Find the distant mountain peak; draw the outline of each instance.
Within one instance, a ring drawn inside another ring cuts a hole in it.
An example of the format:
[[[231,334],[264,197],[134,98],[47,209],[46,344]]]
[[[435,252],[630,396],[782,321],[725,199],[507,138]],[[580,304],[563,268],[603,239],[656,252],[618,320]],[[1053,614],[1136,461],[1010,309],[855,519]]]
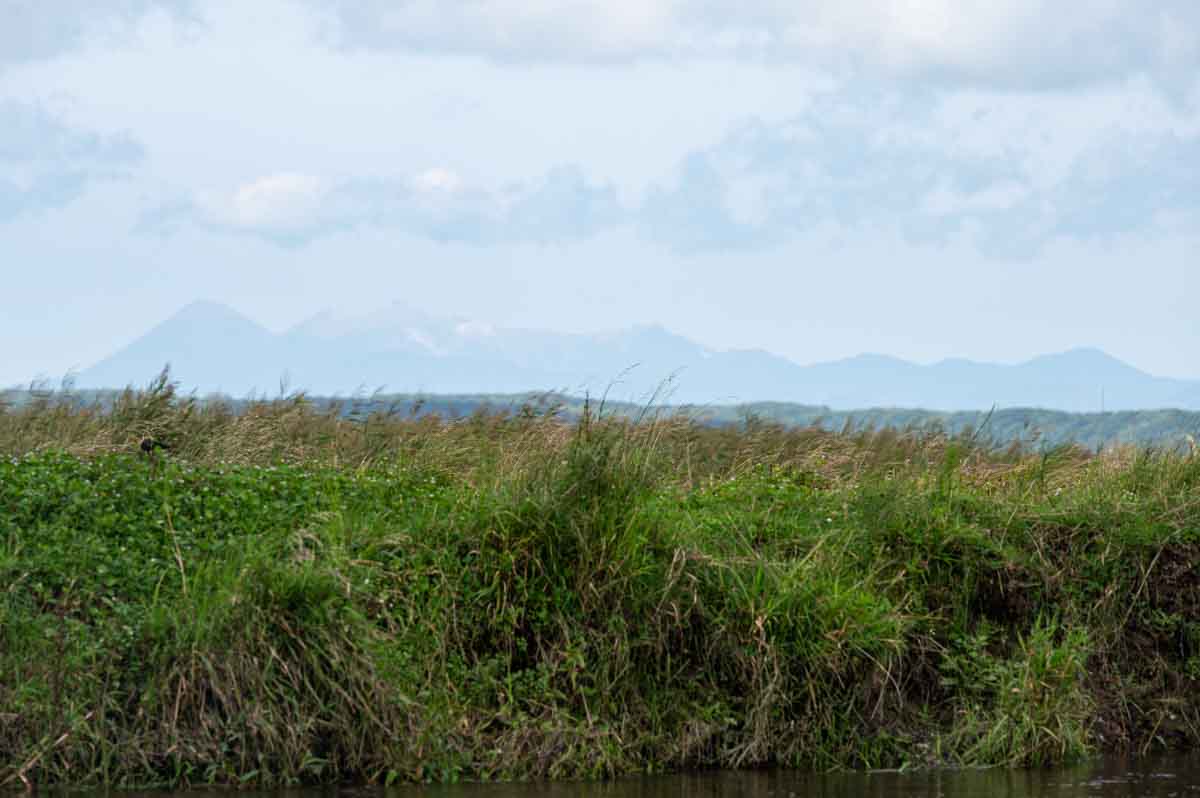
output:
[[[212,326],[249,328],[266,331],[261,325],[227,305],[211,300],[197,300],[183,307],[162,323],[175,327],[208,327]]]
[[[345,321],[338,318],[332,309],[326,308],[304,319],[285,331],[287,335],[317,338],[332,338],[343,333],[346,327]]]
[[[953,370],[976,369],[993,367],[996,364],[985,363],[962,357],[948,357],[935,362],[929,365],[928,368],[944,370]]]
[[[1120,374],[1150,378],[1150,375],[1096,347],[1077,347],[1060,352],[1042,355],[1031,359],[1024,365],[1031,366],[1048,366],[1056,368],[1065,368],[1086,369],[1098,374]]]
[[[1081,346],[1071,348],[1055,353],[1048,353],[1033,359],[1054,359],[1058,358],[1091,359],[1118,362],[1123,362],[1096,347]]]
[[[183,306],[175,313],[173,317],[204,316],[227,315],[240,315],[228,305],[211,299],[198,299]]]
[[[863,353],[832,362],[839,364],[862,366],[912,367],[916,365],[911,362],[894,356],[878,353]]]

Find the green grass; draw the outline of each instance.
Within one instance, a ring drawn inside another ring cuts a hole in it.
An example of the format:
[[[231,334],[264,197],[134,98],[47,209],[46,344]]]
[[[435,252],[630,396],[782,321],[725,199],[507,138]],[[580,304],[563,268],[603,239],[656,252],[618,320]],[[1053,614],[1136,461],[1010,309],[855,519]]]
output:
[[[46,401],[0,412],[0,785],[280,785],[330,782],[598,777],[693,768],[779,765],[810,768],[1045,764],[1077,759],[1099,749],[1195,746],[1200,736],[1200,456],[1126,448],[1099,456],[1068,447],[1038,453],[988,450],[968,437],[789,429],[760,423],[714,430],[676,418],[611,419],[590,411],[572,425],[534,412],[454,422],[380,415],[352,420],[291,397],[238,412],[177,398],[165,379],[102,410]],[[155,435],[174,448],[151,459],[137,450],[142,435]]]

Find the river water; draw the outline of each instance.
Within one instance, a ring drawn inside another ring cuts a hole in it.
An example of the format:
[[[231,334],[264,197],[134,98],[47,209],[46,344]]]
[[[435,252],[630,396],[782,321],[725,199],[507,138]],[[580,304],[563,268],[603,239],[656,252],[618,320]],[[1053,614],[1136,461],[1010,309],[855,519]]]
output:
[[[1082,798],[1086,796],[1200,796],[1200,756],[1142,759],[1109,757],[1068,769],[1026,770],[945,770],[915,773],[886,772],[814,774],[789,771],[724,772],[632,779],[593,784],[497,785],[461,785],[393,790],[385,798],[622,798],[714,798],[724,796],[751,798],[840,798],[910,796],[939,796],[945,798],[1021,798],[1028,797]]]
[[[584,783],[576,782],[407,786],[384,789],[373,787],[226,793],[241,798],[713,798],[724,795],[736,798],[869,798],[932,796],[943,798],[1068,798],[1134,796],[1200,796],[1200,754],[1185,756],[1133,758],[1105,757],[1070,768],[1035,770],[945,770],[913,773],[861,772],[818,774],[789,771],[721,772],[623,779],[606,782]],[[214,798],[211,791],[166,793],[127,793],[122,798]],[[76,798],[100,798],[99,794],[71,793]]]

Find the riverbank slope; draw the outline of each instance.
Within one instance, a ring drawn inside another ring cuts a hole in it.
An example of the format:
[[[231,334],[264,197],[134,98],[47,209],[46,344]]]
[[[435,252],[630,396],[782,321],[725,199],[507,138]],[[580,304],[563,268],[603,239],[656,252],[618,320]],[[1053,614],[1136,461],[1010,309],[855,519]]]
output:
[[[1175,451],[989,450],[968,437],[791,429],[756,423],[717,429],[676,420],[606,420],[592,408],[571,425],[531,412],[446,422],[379,415],[357,419],[316,411],[301,400],[266,402],[236,414],[178,399],[164,384],[99,411],[45,404],[0,413],[0,785],[286,784],[364,781],[591,777],[693,768],[781,765],[809,768],[1058,763],[1100,748],[1195,746],[1200,734],[1200,456]],[[142,453],[144,436],[171,446]]]

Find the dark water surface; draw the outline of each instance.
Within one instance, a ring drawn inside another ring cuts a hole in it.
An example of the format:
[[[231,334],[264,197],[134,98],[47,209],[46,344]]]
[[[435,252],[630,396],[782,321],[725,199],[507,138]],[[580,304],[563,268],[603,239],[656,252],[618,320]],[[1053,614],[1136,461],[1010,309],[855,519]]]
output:
[[[390,788],[354,788],[221,793],[211,791],[125,794],[129,798],[139,795],[145,798],[210,798],[220,794],[248,798],[568,798],[709,798],[717,796],[743,796],[747,798],[848,798],[860,796],[940,796],[946,798],[1022,798],[1026,796],[1053,796],[1057,798],[1082,798],[1086,796],[1200,796],[1200,754],[1184,756],[1136,758],[1108,757],[1070,768],[1038,770],[945,770],[919,773],[869,772],[814,774],[789,771],[727,772],[636,778],[597,783],[566,782],[523,784],[465,784],[445,786],[410,786]]]

